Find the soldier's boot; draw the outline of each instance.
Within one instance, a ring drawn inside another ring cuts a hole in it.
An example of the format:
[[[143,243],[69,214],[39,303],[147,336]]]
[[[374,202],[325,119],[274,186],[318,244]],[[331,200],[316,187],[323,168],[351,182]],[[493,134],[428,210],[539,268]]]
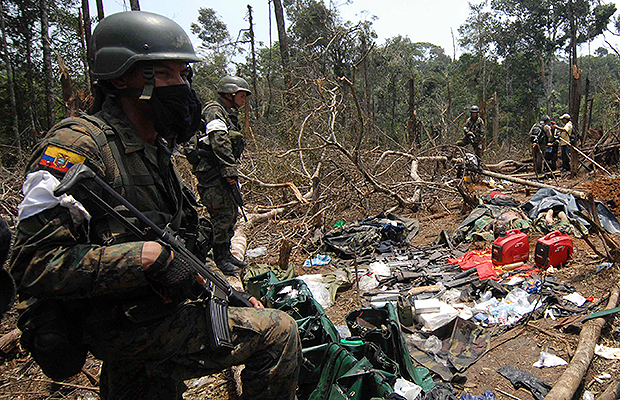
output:
[[[238,266],[233,263],[233,259],[239,261],[235,258],[234,258],[230,252],[228,243],[223,245],[214,245],[213,248],[214,260],[219,269],[226,275],[235,275],[241,270]]]
[[[231,263],[238,267],[242,269],[244,269],[248,266],[245,263],[237,258],[228,250],[228,254],[230,255],[229,259]]]

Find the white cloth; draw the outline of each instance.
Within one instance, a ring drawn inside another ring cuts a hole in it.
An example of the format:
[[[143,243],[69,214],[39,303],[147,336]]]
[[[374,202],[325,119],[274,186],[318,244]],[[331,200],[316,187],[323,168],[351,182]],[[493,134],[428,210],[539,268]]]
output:
[[[26,219],[44,210],[60,205],[68,209],[73,221],[76,225],[80,225],[84,220],[90,221],[91,216],[81,203],[71,196],[66,194],[57,197],[53,194],[53,190],[60,184],[59,180],[47,171],[37,171],[28,174],[22,188],[24,198],[18,207],[18,222]]]
[[[206,133],[208,134],[213,131],[221,131],[228,132],[228,127],[227,127],[225,122],[219,119],[214,119],[207,124],[206,129]]]

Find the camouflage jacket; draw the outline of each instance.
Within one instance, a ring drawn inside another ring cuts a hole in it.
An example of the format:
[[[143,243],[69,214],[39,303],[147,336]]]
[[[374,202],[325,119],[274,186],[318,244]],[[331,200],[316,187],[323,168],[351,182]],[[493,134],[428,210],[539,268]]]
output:
[[[207,104],[203,110],[203,116],[205,124],[205,131],[196,135],[197,147],[207,150],[208,155],[201,158],[198,164],[194,166],[194,170],[197,174],[200,182],[201,175],[211,175],[209,172],[214,168],[219,168],[221,176],[235,178],[238,176],[237,167],[237,163],[240,153],[236,155],[233,141],[230,139],[234,136],[241,137],[238,115],[236,111],[226,106],[220,97],[218,99]]]
[[[141,268],[141,254],[143,242],[124,230],[122,226],[79,193],[73,193],[74,197],[83,204],[92,217],[90,223],[76,224],[67,209],[59,205],[18,221],[16,238],[11,258],[11,272],[18,285],[18,292],[23,298],[34,297],[89,298],[106,295],[130,295],[135,292],[154,294]],[[173,169],[170,150],[159,137],[154,145],[147,144],[140,139],[134,127],[113,100],[108,99],[95,117],[71,118],[58,123],[35,148],[26,171],[46,170],[61,180],[72,163],[86,163],[99,176],[138,208],[162,226],[172,220],[178,227],[186,222],[180,222],[178,210],[183,201],[180,184]],[[105,200],[123,214],[124,208],[112,199],[103,195]],[[92,190],[102,195],[101,190],[93,184]]]
[[[485,127],[484,120],[480,117],[473,121],[471,117],[466,120],[465,126],[468,132],[474,133],[474,142],[479,142],[485,139]]]

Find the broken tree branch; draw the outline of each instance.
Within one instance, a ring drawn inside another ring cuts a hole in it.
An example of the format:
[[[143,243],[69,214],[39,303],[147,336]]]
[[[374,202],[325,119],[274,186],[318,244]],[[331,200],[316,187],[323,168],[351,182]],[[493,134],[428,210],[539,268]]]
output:
[[[576,197],[582,199],[587,200],[588,196],[586,193],[579,191],[571,189],[550,185],[538,182],[530,181],[523,179],[518,178],[508,175],[498,173],[486,170],[472,170],[473,172],[477,172],[481,174],[499,179],[502,179],[521,184],[527,186],[541,188],[549,188],[554,189],[562,193],[566,193],[571,194]]]

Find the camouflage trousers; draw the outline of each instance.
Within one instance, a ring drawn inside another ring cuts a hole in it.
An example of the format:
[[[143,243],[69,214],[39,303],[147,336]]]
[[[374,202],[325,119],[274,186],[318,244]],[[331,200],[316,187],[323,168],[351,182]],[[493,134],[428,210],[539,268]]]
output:
[[[217,245],[229,244],[231,239],[234,234],[234,227],[239,213],[237,204],[235,202],[231,192],[219,176],[204,184],[200,181],[198,188],[202,204],[207,208],[214,231],[214,246]]]
[[[195,301],[180,307],[178,311],[158,323],[133,329],[104,330],[100,329],[89,333],[92,354],[104,361],[100,379],[101,400],[141,399],[162,400],[181,399],[186,387],[183,380],[209,375],[235,365],[246,364],[241,376],[243,384],[243,399],[293,399],[296,389],[301,358],[301,346],[295,321],[284,312],[271,309],[229,308],[229,324],[235,349],[222,351],[212,351],[209,346],[206,310],[202,301]]]
[[[484,140],[479,139],[471,140],[469,136],[466,135],[461,139],[455,143],[457,146],[461,147],[465,147],[469,144],[471,144],[473,148],[475,154],[481,162],[484,152]]]

